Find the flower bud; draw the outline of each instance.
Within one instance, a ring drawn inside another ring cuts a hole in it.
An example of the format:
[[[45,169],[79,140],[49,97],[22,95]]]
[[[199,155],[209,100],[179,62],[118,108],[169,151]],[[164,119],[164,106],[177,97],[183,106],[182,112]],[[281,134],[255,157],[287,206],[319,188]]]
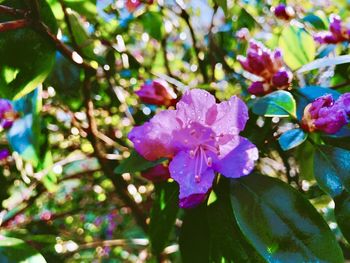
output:
[[[162,164],[160,164],[158,165],[153,167],[145,171],[141,172],[141,175],[145,178],[153,182],[154,183],[165,181],[170,178],[170,175],[168,167]]]
[[[158,79],[160,80],[157,80],[149,81],[142,85],[140,90],[136,91],[136,93],[140,98],[140,100],[144,103],[158,105],[171,106],[176,104],[176,95],[165,81]]]
[[[279,88],[284,87],[288,87],[290,84],[292,80],[292,74],[291,72],[286,70],[287,69],[282,69],[275,73],[275,74],[272,79],[272,83],[274,86]]]
[[[303,129],[309,132],[320,131],[324,132],[328,134],[333,134],[337,132],[344,126],[348,124],[348,120],[346,110],[342,100],[340,99],[335,103],[331,95],[325,95],[318,98],[307,106],[304,110],[304,114],[302,120],[301,125]],[[345,96],[345,102],[347,99]]]
[[[283,4],[279,4],[278,6],[272,8],[272,10],[277,18],[281,19],[288,20],[292,19],[295,15],[295,12],[293,8],[289,6],[287,6]]]
[[[2,162],[6,160],[10,155],[10,154],[9,150],[5,149],[1,149],[0,152],[0,162]]]
[[[244,28],[246,27],[240,29],[236,32],[236,36],[238,40],[243,41],[247,41],[249,37],[249,32],[248,28]]]
[[[10,101],[5,99],[0,99],[0,125],[5,129],[7,129],[11,127],[13,123],[13,121],[17,118],[17,114],[14,110],[12,105]]]
[[[268,93],[269,93],[269,85],[261,81],[256,81],[252,83],[248,89],[248,92],[251,94],[259,96],[264,95]]]

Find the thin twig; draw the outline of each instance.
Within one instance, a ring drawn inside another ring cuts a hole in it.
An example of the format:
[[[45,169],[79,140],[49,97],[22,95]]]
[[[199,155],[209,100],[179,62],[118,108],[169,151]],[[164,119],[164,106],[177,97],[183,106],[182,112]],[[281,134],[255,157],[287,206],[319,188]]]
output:
[[[25,15],[28,11],[23,10],[10,7],[2,5],[0,5],[0,13],[2,14],[6,14],[17,17],[24,17]]]
[[[17,20],[6,22],[0,23],[0,32],[10,31],[12,30],[16,30],[18,29],[27,27],[29,25],[29,21],[26,19],[19,19],[21,20]]]

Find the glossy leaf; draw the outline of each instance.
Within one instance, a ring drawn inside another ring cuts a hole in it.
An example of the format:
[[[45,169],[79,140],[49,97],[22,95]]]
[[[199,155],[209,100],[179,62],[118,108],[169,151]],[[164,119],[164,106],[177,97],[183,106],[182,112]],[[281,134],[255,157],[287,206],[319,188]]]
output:
[[[132,173],[146,170],[155,166],[165,161],[165,159],[160,159],[157,161],[152,162],[145,159],[135,151],[132,151],[130,156],[126,159],[123,160],[115,170],[116,174],[128,173]]]
[[[208,221],[207,216],[207,210],[205,204],[203,204],[193,209],[187,209],[184,216],[179,239],[179,243],[182,261],[184,263],[192,263],[194,262],[209,263],[210,241],[210,237]]]
[[[289,92],[285,91],[279,90],[265,96],[257,100],[253,106],[253,112],[258,115],[269,117],[282,117],[295,116],[296,109],[296,105],[295,101],[293,97]]]
[[[240,262],[244,263],[249,262],[254,263],[265,262],[257,252],[246,239],[239,228],[233,214],[231,206],[229,191],[229,180],[222,177],[218,185],[215,189],[217,199],[208,206],[207,211],[210,233],[210,262],[219,262],[217,263],[226,262]]]
[[[289,67],[293,70],[297,69],[306,64],[310,62],[314,59],[316,50],[314,41],[312,36],[307,33],[304,29],[294,26],[290,26],[283,29],[282,33],[279,39],[279,46],[283,52],[283,56],[284,60]]]
[[[157,183],[155,186],[155,199],[153,202],[150,218],[149,232],[152,249],[155,255],[159,255],[163,250],[167,244],[171,232],[174,228],[176,217],[179,209],[178,202],[178,187],[177,183],[173,182],[165,182],[161,183]]]
[[[307,138],[307,133],[300,129],[293,129],[287,131],[280,136],[278,140],[281,147],[284,151],[286,151],[296,147],[303,143]]]
[[[349,192],[345,191],[342,194],[334,199],[335,203],[335,211],[334,209],[336,219],[339,227],[341,230],[344,237],[350,242],[350,196]]]
[[[326,27],[322,19],[318,16],[314,14],[311,13],[307,15],[303,18],[303,21],[310,23],[316,29],[321,30],[325,30],[326,28]]]
[[[336,196],[342,193],[343,185],[349,192],[350,188],[350,151],[339,148],[328,146],[319,146],[316,151],[315,156],[314,169],[315,173],[315,177],[321,188],[332,196]]]
[[[245,236],[267,262],[344,262],[343,255],[335,237],[322,217],[310,203],[298,192],[293,188],[277,179],[257,174],[254,174],[240,179],[232,180],[231,189],[231,199],[233,211],[238,224]]]
[[[29,28],[22,28],[24,29],[13,30],[0,33],[0,97],[12,99],[17,99],[27,94],[37,87],[37,85],[43,82],[49,73],[54,63],[55,57],[55,47],[47,38],[38,32]],[[45,0],[39,0],[41,18],[54,34],[57,32],[57,24],[54,16],[49,6]],[[8,0],[0,2],[2,5],[24,9],[28,9],[24,1],[20,0]],[[0,22],[11,21],[12,17],[0,13]]]
[[[0,262],[13,263],[46,263],[46,261],[42,255],[40,254],[33,248],[23,241],[19,239],[10,237],[0,237]]]
[[[341,55],[343,56],[331,57],[327,57],[318,59],[311,62],[307,64],[302,66],[301,68],[297,70],[297,73],[303,73],[311,70],[318,69],[341,64],[350,63],[350,55]]]

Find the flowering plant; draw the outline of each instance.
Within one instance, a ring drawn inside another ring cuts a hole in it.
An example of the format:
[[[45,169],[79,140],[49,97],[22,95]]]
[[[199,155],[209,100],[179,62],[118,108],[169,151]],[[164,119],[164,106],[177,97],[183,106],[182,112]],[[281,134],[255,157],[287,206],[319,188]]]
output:
[[[342,263],[350,260],[350,103],[349,8],[340,1],[247,1],[215,0],[207,1],[121,0],[0,0],[0,185],[0,262],[182,262],[186,263],[233,262],[311,262]]]

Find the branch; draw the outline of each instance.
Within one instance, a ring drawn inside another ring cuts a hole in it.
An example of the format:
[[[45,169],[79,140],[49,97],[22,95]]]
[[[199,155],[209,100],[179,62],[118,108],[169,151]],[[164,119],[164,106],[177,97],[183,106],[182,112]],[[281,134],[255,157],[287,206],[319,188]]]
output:
[[[14,30],[27,27],[29,25],[29,21],[26,19],[19,19],[21,20],[17,20],[6,22],[0,23],[0,32],[2,32]]]
[[[183,18],[187,25],[189,29],[191,37],[193,44],[193,48],[195,52],[196,56],[196,59],[201,73],[203,77],[204,82],[207,83],[208,83],[208,76],[206,71],[205,64],[201,60],[199,55],[200,51],[197,45],[197,39],[194,32],[192,25],[190,21],[190,17],[186,10],[181,7],[181,15],[180,13],[181,18]]]
[[[23,10],[10,7],[2,5],[0,5],[0,14],[6,14],[17,17],[24,17],[28,11]]]
[[[130,207],[134,215],[137,222],[142,229],[146,232],[148,227],[146,223],[146,217],[143,212],[134,200],[129,195],[127,191],[127,183],[122,177],[115,174],[113,166],[110,161],[105,158],[105,154],[101,151],[98,139],[99,134],[95,118],[94,117],[94,107],[93,103],[91,99],[91,89],[90,76],[89,72],[85,72],[85,77],[83,85],[84,105],[85,103],[86,112],[89,125],[87,129],[87,138],[90,142],[94,150],[94,154],[99,161],[103,172],[112,182],[118,195],[125,204]]]

